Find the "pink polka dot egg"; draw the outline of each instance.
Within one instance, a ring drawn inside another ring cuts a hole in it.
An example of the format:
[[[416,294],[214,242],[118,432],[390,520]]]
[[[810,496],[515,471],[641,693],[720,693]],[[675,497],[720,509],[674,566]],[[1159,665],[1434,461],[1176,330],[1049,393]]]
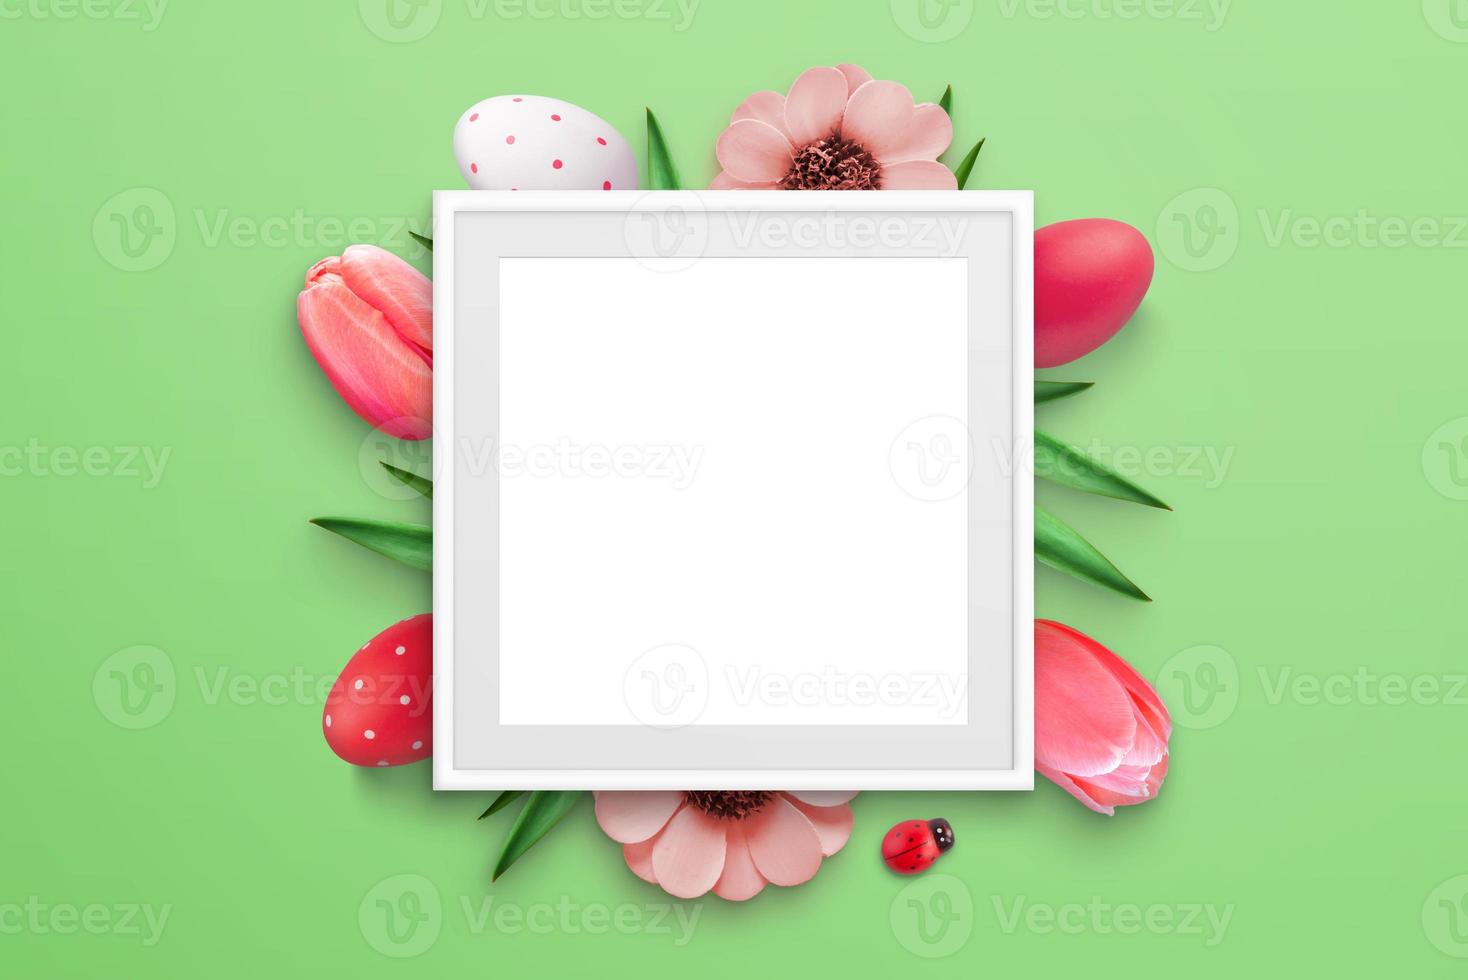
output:
[[[638,164],[626,140],[606,121],[579,106],[557,99],[530,95],[508,95],[484,99],[464,111],[455,127],[453,145],[456,162],[470,188],[490,190],[632,190],[638,188]]]

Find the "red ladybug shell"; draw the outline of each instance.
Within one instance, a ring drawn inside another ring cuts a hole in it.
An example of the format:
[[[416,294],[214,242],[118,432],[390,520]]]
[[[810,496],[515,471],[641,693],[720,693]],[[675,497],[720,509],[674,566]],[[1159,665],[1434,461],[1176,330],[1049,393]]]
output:
[[[397,623],[373,638],[352,656],[331,688],[323,713],[323,733],[331,749],[343,760],[357,766],[386,767],[416,762],[431,755],[432,614],[424,614]]]
[[[940,853],[934,836],[926,821],[912,820],[896,824],[883,839],[882,850],[883,859],[889,868],[900,874],[916,874],[931,866]]]

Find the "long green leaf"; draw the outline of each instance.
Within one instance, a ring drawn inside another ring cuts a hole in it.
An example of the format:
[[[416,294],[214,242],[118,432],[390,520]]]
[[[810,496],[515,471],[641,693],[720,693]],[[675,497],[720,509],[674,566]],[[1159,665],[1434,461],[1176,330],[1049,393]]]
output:
[[[347,518],[324,517],[312,519],[311,523],[348,539],[382,555],[421,570],[432,570],[432,529],[425,525]]]
[[[558,823],[579,801],[583,794],[579,791],[534,791],[530,796],[520,813],[507,838],[492,875],[492,880],[496,880],[514,863]]]
[[[410,237],[427,250],[431,252],[433,249],[433,241],[429,238],[414,232],[409,232]]]
[[[1036,404],[1063,398],[1085,391],[1093,386],[1095,382],[1065,382],[1038,380],[1034,381],[1034,400]]]
[[[962,160],[954,172],[958,189],[961,190],[965,188],[980,152],[987,139],[982,137]]]
[[[659,124],[651,109],[647,107],[646,114],[648,171],[650,188],[654,190],[676,190],[682,187]]]
[[[938,103],[938,104],[951,118],[952,112],[953,90],[950,83],[946,88]]]
[[[1043,479],[1089,493],[1137,503],[1161,509],[1172,510],[1166,503],[1098,461],[1092,459],[1079,449],[1037,429],[1034,433],[1035,445],[1034,474]]]
[[[503,809],[516,799],[524,795],[524,791],[509,791],[507,790],[500,793],[491,804],[477,819],[482,820]]]
[[[1037,505],[1034,509],[1035,553],[1037,560],[1058,570],[1133,598],[1150,602],[1151,598],[1122,573],[1102,554],[1071,527]]]
[[[379,461],[385,470],[396,480],[427,498],[431,500],[433,495],[433,485],[431,480],[383,461]]]

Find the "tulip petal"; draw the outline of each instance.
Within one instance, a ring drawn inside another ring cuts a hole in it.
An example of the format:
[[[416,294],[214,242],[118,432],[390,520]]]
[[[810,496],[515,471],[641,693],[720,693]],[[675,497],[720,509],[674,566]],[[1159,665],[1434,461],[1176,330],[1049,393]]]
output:
[[[744,119],[731,124],[719,137],[716,146],[716,155],[721,166],[735,179],[748,182],[776,181],[789,171],[792,159],[790,143],[780,131],[765,123],[752,119]]]
[[[1109,816],[1114,816],[1114,807],[1099,803],[1093,798],[1064,772],[1036,763],[1036,771],[1059,786],[1093,811]]]
[[[1037,763],[1071,775],[1087,776],[1113,771],[1133,747],[1137,725],[1132,699],[1110,670],[1094,655],[1095,642],[1081,643],[1080,634],[1047,620],[1035,621],[1035,756]]]
[[[726,851],[725,826],[696,808],[685,806],[675,814],[655,843],[652,854],[652,868],[658,882],[668,893],[680,898],[696,898],[708,892],[718,880],[724,867]]]
[[[298,320],[305,342],[337,392],[361,418],[391,435],[406,439],[424,439],[431,435],[432,399],[432,369],[417,349],[396,332],[383,314],[350,291],[336,274],[322,274],[297,297]]]
[[[374,245],[358,244],[346,248],[341,256],[340,273],[344,284],[357,296],[382,313],[398,334],[425,351],[432,350],[432,287],[429,279],[398,256]]]
[[[785,103],[786,131],[793,146],[799,148],[826,138],[838,130],[847,101],[848,87],[846,76],[834,67],[814,67],[801,74],[792,85]]]

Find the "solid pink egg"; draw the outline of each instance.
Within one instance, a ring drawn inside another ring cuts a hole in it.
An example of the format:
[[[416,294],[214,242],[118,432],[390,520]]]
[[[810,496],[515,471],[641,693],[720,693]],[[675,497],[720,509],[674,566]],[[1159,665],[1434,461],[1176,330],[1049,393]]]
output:
[[[1115,335],[1132,318],[1148,289],[1155,269],[1152,248],[1141,232],[1126,223],[1110,219],[1094,218],[1061,222],[1037,229],[1034,236],[1034,273],[1035,367],[1042,368],[1060,366],[1090,353]]]
[[[331,688],[323,713],[323,732],[329,746],[343,760],[357,766],[389,767],[418,761],[431,755],[432,709],[432,614],[423,614],[398,622],[373,638],[353,655]]]

